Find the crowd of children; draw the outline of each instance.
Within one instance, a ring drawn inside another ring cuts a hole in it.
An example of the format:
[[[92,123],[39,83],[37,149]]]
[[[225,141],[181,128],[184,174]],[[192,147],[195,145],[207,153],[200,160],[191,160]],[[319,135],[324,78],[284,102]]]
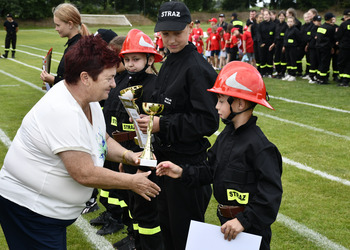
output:
[[[277,12],[263,8],[260,13],[252,10],[245,24],[237,19],[238,15],[234,12],[230,23],[225,23],[225,14],[219,14],[219,21],[214,17],[208,20],[210,26],[205,33],[199,26],[201,21],[195,20],[196,26],[188,39],[195,44],[199,53],[204,55],[215,70],[221,70],[228,62],[238,60],[244,61],[256,66],[263,77],[276,78],[288,81],[295,81],[297,76],[310,82],[308,83],[328,84],[330,65],[332,65],[332,78],[340,86],[349,86],[350,79],[348,66],[350,59],[343,55],[348,55],[349,45],[349,31],[347,24],[350,17],[350,10],[344,10],[341,28],[336,24],[336,18],[330,11],[322,18],[314,7],[303,14],[304,23],[299,22],[295,9],[290,8],[286,11]],[[340,48],[345,54],[339,54]],[[305,65],[303,70],[303,61],[305,57]]]

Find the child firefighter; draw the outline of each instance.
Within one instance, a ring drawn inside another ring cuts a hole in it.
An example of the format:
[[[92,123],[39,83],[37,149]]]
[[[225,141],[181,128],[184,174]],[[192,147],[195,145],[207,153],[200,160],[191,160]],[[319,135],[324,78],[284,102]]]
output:
[[[221,118],[226,125],[225,129],[221,132],[212,148],[208,152],[208,158],[202,165],[194,168],[186,165],[180,167],[168,161],[159,163],[157,167],[157,175],[165,175],[175,178],[179,178],[186,185],[194,187],[206,184],[213,183],[214,195],[219,204],[217,214],[222,225],[221,230],[227,240],[233,239],[242,231],[262,236],[261,249],[270,249],[271,233],[271,224],[275,221],[280,205],[283,191],[281,182],[282,166],[282,161],[280,153],[276,146],[268,140],[260,128],[256,125],[257,117],[253,115],[253,110],[257,104],[273,109],[266,99],[267,94],[264,82],[258,71],[251,64],[235,61],[228,64],[222,69],[213,87],[207,91],[216,93],[218,98],[216,108]]]

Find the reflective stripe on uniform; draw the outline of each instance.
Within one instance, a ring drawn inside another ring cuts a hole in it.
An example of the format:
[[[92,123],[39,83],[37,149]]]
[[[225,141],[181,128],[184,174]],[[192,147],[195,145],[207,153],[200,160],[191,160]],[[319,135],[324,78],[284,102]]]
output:
[[[111,125],[116,126],[117,126],[117,118],[113,116],[111,118]]]
[[[109,194],[109,192],[101,189],[100,192],[100,196],[106,198],[108,198]]]
[[[135,131],[134,124],[124,123],[122,125],[123,131]]]
[[[120,200],[117,198],[108,197],[108,204],[118,205],[123,208],[126,207],[127,207],[127,205],[124,200]]]
[[[228,201],[232,201],[236,200],[239,204],[247,204],[249,199],[249,193],[242,193],[232,189],[227,189],[227,197]]]
[[[327,30],[324,28],[319,27],[317,30],[317,34],[318,33],[326,34]]]
[[[159,233],[161,230],[160,226],[158,226],[154,228],[145,228],[138,226],[139,234],[148,235],[153,235]]]
[[[288,39],[288,43],[293,43],[295,41],[292,39]]]
[[[350,78],[350,75],[348,74],[340,74],[340,77],[345,78]]]

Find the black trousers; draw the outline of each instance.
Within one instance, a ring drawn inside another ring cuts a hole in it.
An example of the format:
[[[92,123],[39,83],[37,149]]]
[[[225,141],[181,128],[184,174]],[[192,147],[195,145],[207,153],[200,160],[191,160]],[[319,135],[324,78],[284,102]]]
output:
[[[332,65],[333,74],[332,75],[333,77],[337,77],[339,75],[338,58],[339,52],[338,48],[335,48],[334,51],[335,52],[331,55]]]
[[[286,47],[285,50],[286,55],[287,67],[289,75],[295,76],[297,71],[297,54],[298,48],[296,47]]]
[[[319,54],[318,49],[314,48],[309,48],[310,60],[310,66],[309,73],[310,77],[314,79],[317,75],[318,68],[319,62]]]
[[[286,69],[286,62],[285,53],[282,52],[283,44],[283,40],[281,41],[277,41],[275,47],[275,51],[274,62],[276,70],[276,71],[279,75],[283,75],[285,73]]]
[[[328,74],[330,65],[331,55],[331,48],[320,48],[319,51],[319,57],[320,61],[318,69],[318,79],[324,81],[328,79]]]
[[[340,76],[342,79],[344,81],[348,83],[350,82],[350,48],[341,48],[339,49],[338,64]]]
[[[153,198],[149,202],[139,195],[131,191],[128,191],[128,198],[129,196],[128,204],[129,210],[132,217],[133,230],[133,234],[135,239],[135,246],[137,250],[164,250],[163,237],[161,231],[160,223],[159,219],[157,201],[158,198]],[[125,172],[130,173],[135,173],[135,166],[124,166]],[[153,182],[157,182],[158,178],[155,173],[154,169],[151,174],[148,178]]]
[[[11,43],[12,45],[12,52],[15,52],[16,48],[17,36],[15,32],[13,33],[8,33],[6,34],[5,43],[5,52],[8,53],[10,48]]]
[[[254,55],[256,63],[257,68],[260,73],[261,68],[260,65],[261,67],[260,60],[259,49],[258,42],[254,42],[253,46],[254,50]]]
[[[269,52],[269,48],[271,44],[265,44],[265,46],[263,47],[259,47],[260,64],[261,70],[261,75],[266,75],[264,74],[272,75],[273,71],[273,60],[274,50],[270,51]]]

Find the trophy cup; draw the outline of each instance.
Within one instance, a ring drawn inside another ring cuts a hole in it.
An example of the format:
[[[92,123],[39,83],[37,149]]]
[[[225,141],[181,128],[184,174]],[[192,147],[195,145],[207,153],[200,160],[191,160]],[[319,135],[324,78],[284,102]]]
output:
[[[142,96],[143,90],[143,86],[141,85],[136,85],[124,89],[120,91],[120,95],[127,98],[132,101],[134,109],[140,114],[140,112],[139,108],[136,104],[135,101]]]
[[[143,151],[140,157],[140,166],[156,167],[158,161],[153,158],[153,154],[151,148],[151,137],[153,126],[153,119],[154,115],[160,114],[163,110],[164,106],[163,104],[143,102],[142,107],[145,113],[149,115],[150,119],[147,128],[147,141]]]

